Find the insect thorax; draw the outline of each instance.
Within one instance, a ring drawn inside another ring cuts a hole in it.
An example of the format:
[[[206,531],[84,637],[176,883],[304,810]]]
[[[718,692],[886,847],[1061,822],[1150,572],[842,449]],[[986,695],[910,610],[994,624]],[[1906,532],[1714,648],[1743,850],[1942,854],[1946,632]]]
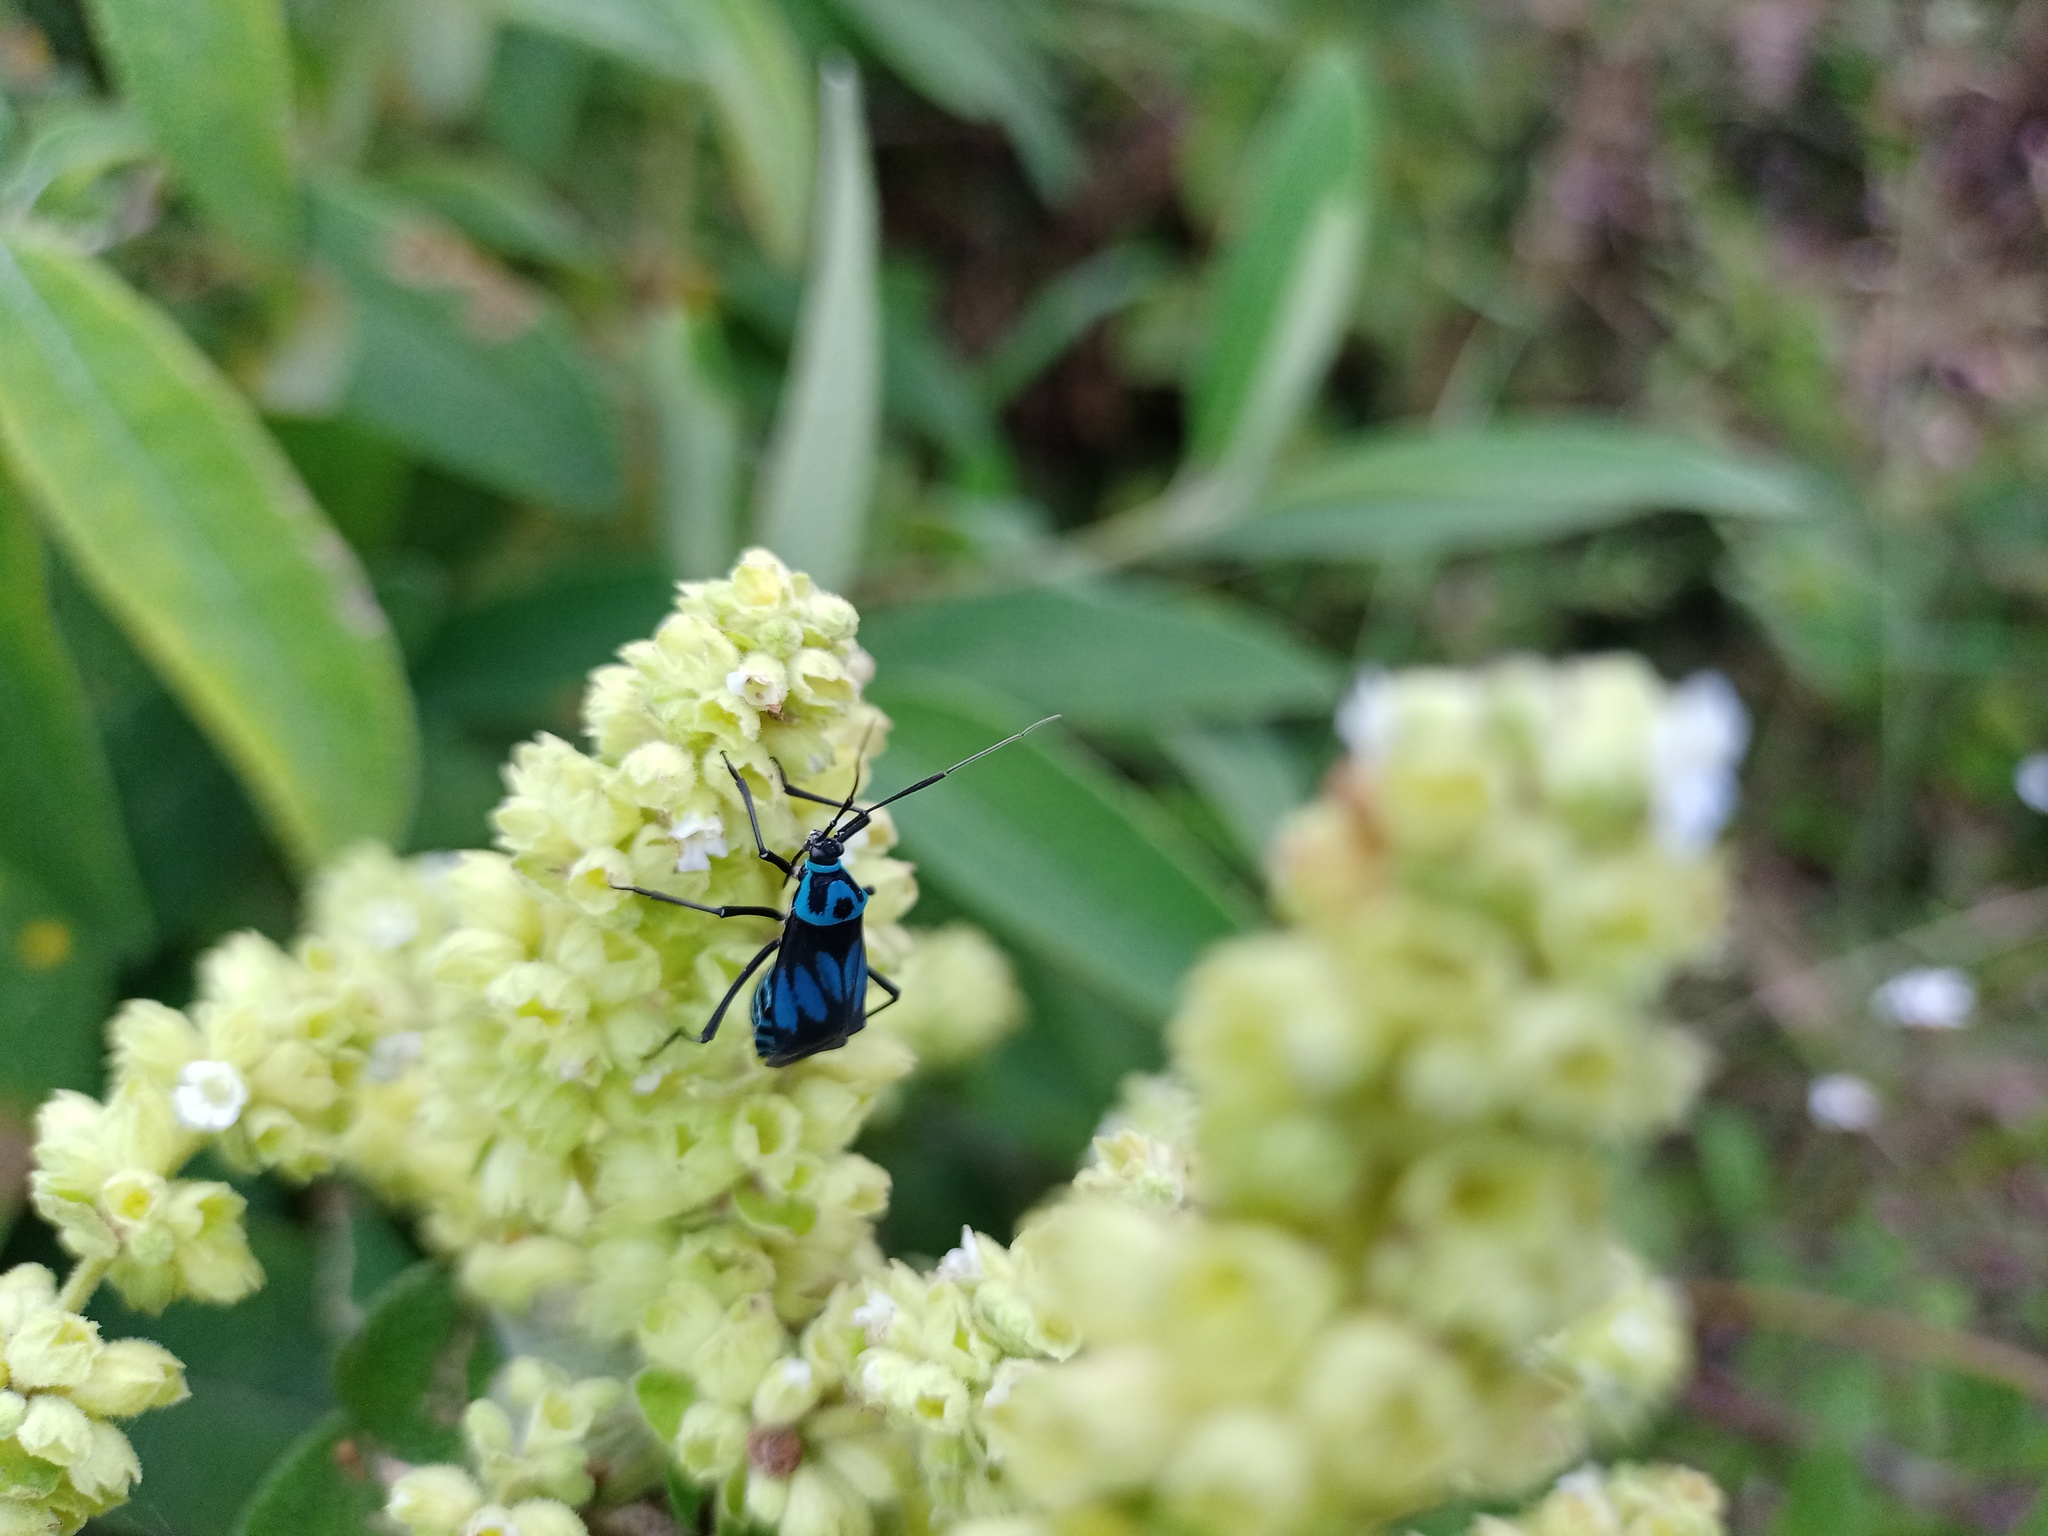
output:
[[[868,894],[840,863],[816,864],[807,860],[801,869],[798,886],[791,909],[792,917],[807,924],[830,925],[858,920],[864,911]]]

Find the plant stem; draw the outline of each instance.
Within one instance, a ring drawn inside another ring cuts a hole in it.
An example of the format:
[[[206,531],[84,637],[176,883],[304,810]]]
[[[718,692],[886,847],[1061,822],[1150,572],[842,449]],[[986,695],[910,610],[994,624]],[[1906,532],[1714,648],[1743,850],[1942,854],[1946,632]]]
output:
[[[67,1278],[56,1299],[56,1305],[61,1309],[75,1313],[81,1311],[112,1264],[111,1258],[80,1259]]]

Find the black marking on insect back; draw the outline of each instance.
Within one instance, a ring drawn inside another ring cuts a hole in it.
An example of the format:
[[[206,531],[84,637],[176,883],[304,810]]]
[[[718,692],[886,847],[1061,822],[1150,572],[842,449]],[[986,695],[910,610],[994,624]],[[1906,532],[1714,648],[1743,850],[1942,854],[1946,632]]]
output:
[[[801,923],[819,926],[834,926],[857,923],[867,904],[867,893],[838,863],[828,865],[807,864],[790,916]]]
[[[866,1024],[863,1011],[868,973],[864,943],[858,922],[822,924],[791,922],[774,967],[755,992],[750,1009],[757,1053],[766,1064],[779,1067],[840,1046]]]

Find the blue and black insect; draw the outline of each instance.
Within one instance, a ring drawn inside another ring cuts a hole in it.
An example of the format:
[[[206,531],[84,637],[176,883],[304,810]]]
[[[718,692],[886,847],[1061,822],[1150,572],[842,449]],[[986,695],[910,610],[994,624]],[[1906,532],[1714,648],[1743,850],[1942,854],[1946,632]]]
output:
[[[718,1004],[697,1043],[710,1043],[738,992],[772,954],[776,963],[752,995],[751,1012],[756,1053],[768,1066],[785,1066],[842,1045],[865,1026],[867,986],[871,981],[889,995],[885,1009],[901,998],[898,985],[868,967],[862,920],[871,891],[861,886],[843,866],[844,845],[866,828],[875,811],[926,788],[1049,722],[1053,715],[864,809],[853,806],[853,789],[842,803],[783,783],[791,797],[835,808],[825,828],[810,833],[793,861],[766,848],[750,788],[738,770],[726,763],[745,805],[758,856],[798,883],[789,912],[753,905],[710,906],[639,886],[619,887],[651,899],[725,918],[760,917],[781,922],[783,931],[752,957]],[[660,1049],[685,1033],[679,1029]]]

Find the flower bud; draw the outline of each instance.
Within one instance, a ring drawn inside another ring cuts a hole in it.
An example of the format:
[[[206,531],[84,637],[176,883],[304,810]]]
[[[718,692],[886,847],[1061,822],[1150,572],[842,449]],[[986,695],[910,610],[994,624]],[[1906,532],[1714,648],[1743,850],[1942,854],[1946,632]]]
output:
[[[12,1333],[5,1346],[5,1361],[12,1384],[22,1390],[72,1389],[87,1381],[102,1350],[97,1326],[88,1319],[52,1306],[28,1314]]]
[[[39,1395],[30,1399],[27,1412],[15,1436],[17,1443],[30,1455],[63,1467],[69,1467],[86,1459],[93,1452],[95,1440],[92,1421],[82,1409],[62,1397]]]
[[[779,1526],[779,1536],[871,1536],[874,1522],[867,1502],[835,1472],[809,1463],[797,1470],[789,1485],[789,1493]]]
[[[815,1406],[821,1394],[816,1375],[809,1361],[796,1357],[784,1357],[768,1370],[762,1378],[753,1398],[752,1413],[756,1422],[776,1425],[793,1423]]]
[[[453,1465],[425,1465],[403,1473],[391,1486],[384,1513],[417,1536],[454,1536],[483,1505],[483,1493],[469,1473]]]
[[[189,1395],[181,1363],[168,1350],[144,1339],[120,1339],[103,1345],[84,1381],[70,1388],[70,1399],[97,1417],[130,1417],[152,1408],[169,1406],[185,1400]]]

